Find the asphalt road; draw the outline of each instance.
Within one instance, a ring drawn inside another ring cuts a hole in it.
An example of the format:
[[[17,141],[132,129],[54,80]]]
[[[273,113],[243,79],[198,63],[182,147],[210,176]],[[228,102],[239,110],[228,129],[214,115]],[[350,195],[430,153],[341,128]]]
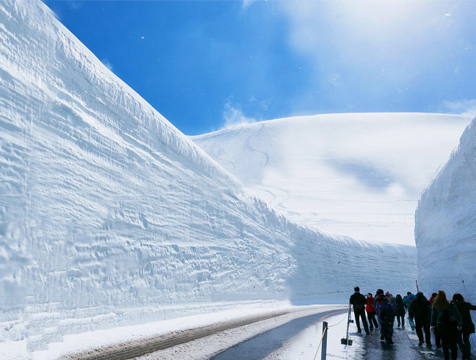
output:
[[[211,335],[227,330],[290,313],[290,311],[277,311],[270,314],[251,316],[230,321],[223,323],[210,325],[197,328],[193,328],[182,334],[172,333],[138,341],[133,341],[121,345],[119,351],[116,347],[110,348],[100,348],[87,352],[89,353],[72,354],[64,356],[59,360],[126,360],[133,359],[165,349]]]
[[[436,360],[443,359],[443,355],[441,351],[434,348],[428,349],[425,345],[421,346],[418,345],[418,339],[414,331],[407,327],[405,329],[394,327],[393,345],[388,345],[380,339],[379,329],[374,329],[370,335],[362,335],[355,333],[350,334],[352,337],[361,336],[363,340],[363,346],[359,354],[363,360]]]
[[[384,341],[380,340],[380,334],[379,329],[374,329],[369,335],[359,334],[352,328],[356,326],[351,324],[351,331],[349,336],[354,339],[359,337],[362,345],[356,352],[352,360],[438,360],[443,359],[442,351],[434,348],[429,349],[424,345],[419,347],[417,335],[408,327],[404,329],[395,327],[393,339],[394,345],[387,345]],[[212,360],[259,360],[264,358],[281,347],[284,342],[308,327],[318,322],[322,321],[325,316],[336,312],[329,311],[302,318],[300,318],[241,343],[236,345],[212,358]]]
[[[293,320],[283,325],[254,337],[248,340],[238,344],[212,358],[212,360],[260,360],[264,358],[281,347],[283,343],[314,324],[322,321],[328,316],[346,313],[348,309],[343,309],[336,311],[327,311],[304,317]]]
[[[285,309],[268,312],[258,315],[247,315],[234,319],[199,327],[192,327],[186,330],[180,330],[143,339],[130,341],[85,351],[86,352],[65,355],[60,360],[125,360],[137,358],[186,344],[215,335],[223,334],[232,329],[237,329],[265,321],[288,316],[297,317],[298,320],[303,317],[309,317],[304,313],[314,314],[315,309],[303,307],[295,309]],[[332,313],[337,314],[347,311],[337,304],[333,310],[324,311],[320,314]]]

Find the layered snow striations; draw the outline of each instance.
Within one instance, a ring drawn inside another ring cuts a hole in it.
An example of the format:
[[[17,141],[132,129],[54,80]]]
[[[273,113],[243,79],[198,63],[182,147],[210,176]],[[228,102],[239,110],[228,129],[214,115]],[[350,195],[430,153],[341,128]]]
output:
[[[250,191],[265,200],[295,222],[330,233],[349,236],[355,239],[376,243],[391,243],[414,245],[414,212],[422,191],[434,177],[437,170],[447,159],[471,119],[465,116],[441,114],[401,113],[372,113],[368,114],[334,114],[289,118],[242,125],[194,137],[193,140],[226,169],[239,178]]]
[[[288,300],[293,303],[346,302],[355,284],[372,291],[383,286],[396,292],[410,289],[416,274],[416,252],[414,247],[365,244],[348,238],[335,238],[289,221],[262,201],[248,194],[239,181],[215,162],[109,70],[56,20],[52,12],[39,0],[5,0],[0,3],[0,223],[0,341],[27,340],[29,350],[43,349],[66,334],[175,317],[229,306],[233,303],[260,300]]]
[[[462,293],[467,301],[476,302],[474,291],[476,287],[476,270],[474,264],[476,252],[476,118],[463,133],[458,147],[451,156],[449,160],[423,194],[416,212],[416,221],[415,236],[418,252],[418,266],[419,278],[428,293],[440,290],[445,290],[449,298],[456,292]]]

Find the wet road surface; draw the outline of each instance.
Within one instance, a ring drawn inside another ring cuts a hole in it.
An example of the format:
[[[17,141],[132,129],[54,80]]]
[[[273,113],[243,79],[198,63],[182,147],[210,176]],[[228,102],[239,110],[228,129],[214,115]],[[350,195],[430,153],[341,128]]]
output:
[[[248,340],[238,344],[212,358],[212,360],[260,360],[264,358],[281,347],[283,343],[307,328],[318,322],[325,320],[328,316],[346,313],[346,309],[341,310],[324,312],[296,319],[276,328],[254,337]]]
[[[405,329],[394,327],[393,345],[388,345],[382,340],[380,340],[380,334],[379,329],[374,329],[370,335],[362,335],[355,333],[351,334],[351,337],[362,337],[363,346],[360,350],[361,359],[366,360],[436,360],[443,359],[443,355],[441,351],[436,349],[433,343],[433,348],[429,349],[426,345],[420,346],[418,344],[418,338],[415,332],[408,327]]]
[[[388,346],[383,340],[380,340],[380,333],[379,329],[373,329],[369,335],[359,334],[356,331],[355,325],[351,325],[349,336],[354,342],[358,341],[361,345],[353,355],[353,360],[439,360],[444,358],[441,350],[435,348],[434,343],[432,348],[427,348],[426,345],[419,346],[417,334],[407,325],[406,329],[394,327],[393,344]],[[325,312],[297,319],[279,327],[236,345],[212,358],[212,360],[256,360],[263,359],[274,351],[281,347],[282,343],[294,336],[306,328],[323,320],[324,316],[328,315],[335,312]],[[460,357],[461,353],[457,355]]]

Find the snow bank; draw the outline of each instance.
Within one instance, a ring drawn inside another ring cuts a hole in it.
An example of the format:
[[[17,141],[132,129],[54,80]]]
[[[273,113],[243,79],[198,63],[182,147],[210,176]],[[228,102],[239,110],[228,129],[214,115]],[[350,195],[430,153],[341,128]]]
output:
[[[355,242],[347,238],[336,239],[290,222],[263,202],[247,194],[241,184],[175,128],[139,96],[112,73],[56,20],[52,12],[39,0],[5,0],[0,3],[0,225],[0,339],[6,341],[26,339],[28,350],[45,349],[48,343],[60,341],[67,334],[141,323],[227,308],[238,302],[258,300],[290,300],[294,303],[327,302],[345,302],[356,284],[373,291],[379,286],[403,292],[412,285],[416,268],[414,247],[376,246]]]
[[[442,114],[401,113],[370,113],[366,114],[331,114],[288,118],[243,125],[191,138],[220,164],[242,181],[248,189],[280,211],[293,221],[329,233],[345,235],[355,239],[378,243],[384,242],[398,244],[414,245],[414,212],[422,191],[434,177],[437,170],[446,160],[471,119],[465,116]]]
[[[476,287],[476,270],[474,263],[476,251],[476,118],[467,128],[461,138],[458,148],[454,151],[449,160],[422,195],[416,214],[416,222],[415,235],[418,253],[418,269],[420,282],[427,293],[435,292],[442,288],[450,298],[455,292],[460,292],[469,301],[476,303],[476,295],[473,291]]]

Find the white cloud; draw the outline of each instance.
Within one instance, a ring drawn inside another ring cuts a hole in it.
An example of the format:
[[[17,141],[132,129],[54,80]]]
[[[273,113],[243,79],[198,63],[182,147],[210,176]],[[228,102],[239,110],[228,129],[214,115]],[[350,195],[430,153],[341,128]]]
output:
[[[465,115],[473,117],[476,116],[476,99],[466,99],[458,101],[445,101],[442,106],[442,112],[456,113],[458,114]]]
[[[251,123],[256,122],[256,119],[247,117],[244,114],[240,106],[238,105],[234,105],[229,101],[225,104],[224,113],[223,111],[224,127],[229,128]]]

